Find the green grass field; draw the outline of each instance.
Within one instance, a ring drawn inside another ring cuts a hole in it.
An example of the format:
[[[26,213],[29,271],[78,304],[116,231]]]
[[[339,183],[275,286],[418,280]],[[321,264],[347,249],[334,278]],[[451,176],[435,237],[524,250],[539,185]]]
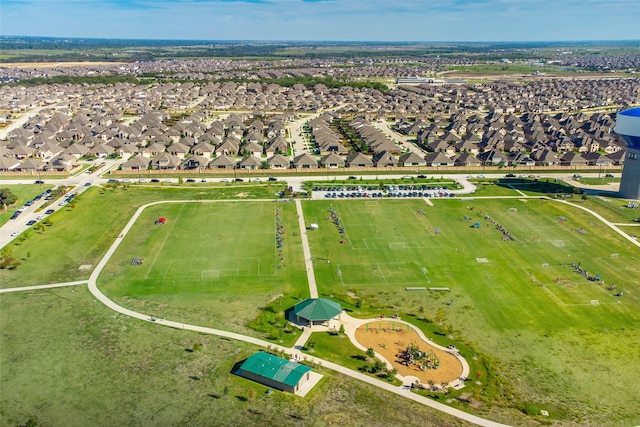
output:
[[[292,304],[308,294],[295,206],[291,203],[255,202],[232,202],[156,204],[146,209],[111,260],[100,281],[106,291],[126,306],[147,310],[153,309],[155,315],[218,328],[235,330],[250,333],[244,325],[256,316],[259,308],[282,296],[288,296]],[[282,247],[278,249],[276,239],[276,226],[284,230]],[[158,217],[168,218],[165,225],[153,224]],[[132,265],[133,258],[144,258],[144,264]]]
[[[331,262],[316,261],[316,275],[321,295],[332,295],[352,307],[359,299],[361,315],[404,313],[415,314],[420,312],[433,319],[442,309],[444,320],[459,338],[472,343],[479,353],[489,354],[499,359],[502,373],[507,376],[521,400],[538,404],[544,403],[573,419],[587,412],[602,422],[638,420],[640,416],[633,403],[640,389],[627,381],[640,373],[632,361],[640,339],[634,332],[640,325],[638,285],[640,281],[640,251],[582,211],[552,200],[434,200],[436,206],[430,207],[420,200],[407,200],[304,203],[307,222],[318,222],[321,228],[310,234],[313,255]],[[578,263],[592,275],[600,275],[605,285],[590,281],[570,268],[569,262]],[[486,214],[516,237],[516,241],[503,241],[501,232],[485,219]],[[406,291],[406,287],[449,287],[452,292]],[[329,209],[334,209],[344,229],[344,236],[329,219]],[[604,396],[591,387],[594,381],[615,390]],[[612,283],[626,292],[621,299],[606,289]],[[482,224],[478,230],[469,226],[476,222]],[[598,364],[596,354],[605,356]]]
[[[267,387],[231,374],[234,365],[258,349],[247,344],[191,332],[161,327],[122,316],[95,302],[85,286],[0,295],[0,391],[0,426],[131,426],[211,425],[222,426],[256,425],[301,426],[329,425],[396,426],[408,425],[417,418],[428,425],[463,426],[467,424],[403,398],[320,368],[325,379],[303,399],[281,392],[266,395]],[[385,411],[384,422],[380,420],[380,411]],[[196,342],[202,350],[193,351]]]
[[[636,349],[640,346],[640,292],[640,251],[586,212],[552,200],[528,199],[433,199],[434,206],[409,200],[361,200],[303,201],[305,223],[319,223],[318,230],[307,231],[320,295],[338,300],[355,317],[399,314],[442,344],[457,343],[470,363],[474,405],[450,402],[463,409],[517,425],[538,425],[539,417],[524,417],[525,408],[546,408],[559,424],[633,425],[640,422],[640,411],[635,403],[640,390]],[[99,287],[120,305],[159,317],[264,337],[268,333],[248,327],[262,318],[279,325],[281,312],[309,294],[294,203],[237,200],[232,201],[165,203],[147,207],[99,277]],[[235,196],[238,190],[123,188],[107,191],[94,190],[80,197],[76,207],[52,216],[54,224],[42,234],[34,233],[12,249],[26,261],[15,271],[0,271],[0,278],[35,284],[88,276],[76,266],[83,262],[95,264],[140,204],[158,200],[219,200]],[[138,366],[149,356],[132,350],[136,334],[148,334],[147,327],[132,320],[120,319],[111,328],[103,306],[82,306],[86,321],[67,333],[57,330],[30,338],[31,345],[38,349],[42,340],[57,337],[45,346],[61,348],[82,340],[86,323],[91,325],[90,349],[102,339],[116,343],[108,349],[108,356]],[[32,356],[22,363],[12,352],[2,352],[4,369],[21,369],[18,379],[2,374],[3,389],[26,393],[29,398],[9,401],[14,422],[35,411],[36,392],[20,382],[35,362]],[[32,326],[41,322],[21,305],[27,294],[1,296],[3,325],[2,338],[6,343],[25,330],[12,319],[23,319]],[[77,301],[73,290],[35,292],[57,320],[65,316],[50,301],[51,296]],[[574,201],[615,216],[618,205],[599,204],[592,198]],[[221,371],[212,393],[219,395],[223,383],[235,390],[240,385]],[[226,365],[236,363],[240,355],[228,349],[211,357]],[[572,262],[605,281],[605,285],[590,281],[570,267]],[[335,337],[319,337],[317,352],[325,355]],[[344,344],[332,358],[350,358],[354,348]],[[334,394],[323,384],[311,394],[318,400]],[[297,335],[292,332],[275,337],[275,341],[290,346]],[[57,262],[72,256],[71,272],[65,275]],[[102,380],[94,393],[112,393],[112,387]],[[276,227],[284,227],[282,249],[276,246]],[[134,323],[136,332],[126,346],[121,340]],[[163,350],[159,354],[175,364],[182,358]],[[242,197],[267,198],[265,187]],[[505,241],[496,223],[516,238]],[[607,287],[614,283],[625,296],[617,297]],[[360,402],[369,411],[378,411],[372,400]],[[405,290],[415,288],[449,288],[449,291]],[[153,224],[158,217],[168,218],[166,225]],[[95,360],[80,363],[85,373]],[[265,417],[280,413],[259,409]],[[132,265],[133,258],[145,258],[142,264]],[[384,425],[403,425],[390,420],[383,419]],[[311,411],[306,398],[298,404]],[[181,331],[160,332],[162,338]],[[141,418],[142,425],[152,423],[153,419]],[[166,382],[172,373],[159,374]]]

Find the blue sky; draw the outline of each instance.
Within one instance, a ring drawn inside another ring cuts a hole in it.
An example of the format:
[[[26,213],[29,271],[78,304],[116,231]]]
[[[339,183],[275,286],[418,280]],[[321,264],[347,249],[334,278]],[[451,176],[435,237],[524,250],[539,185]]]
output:
[[[74,37],[224,40],[301,40],[324,41],[546,41],[587,40],[640,40],[640,0],[135,0],[0,0],[0,35]]]

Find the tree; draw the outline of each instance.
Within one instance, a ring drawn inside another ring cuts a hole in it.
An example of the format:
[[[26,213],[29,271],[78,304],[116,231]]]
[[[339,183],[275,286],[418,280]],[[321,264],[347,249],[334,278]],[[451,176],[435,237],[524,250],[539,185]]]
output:
[[[0,188],[0,204],[2,204],[3,210],[2,208],[3,211],[7,209],[7,206],[14,204],[17,201],[18,197],[9,190],[11,189],[5,188]]]
[[[11,248],[6,246],[0,250],[0,269],[4,269],[13,270],[17,268],[21,263],[21,262],[14,257]]]
[[[367,356],[372,357],[376,356],[375,355],[374,349],[370,347],[366,350],[366,352]]]

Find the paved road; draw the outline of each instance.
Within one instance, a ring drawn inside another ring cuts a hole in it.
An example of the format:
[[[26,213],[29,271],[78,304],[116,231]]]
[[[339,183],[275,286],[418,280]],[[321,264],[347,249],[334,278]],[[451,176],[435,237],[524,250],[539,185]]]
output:
[[[0,130],[0,140],[5,140],[7,135],[12,131],[22,126],[29,121],[29,119],[35,116],[43,109],[47,108],[51,108],[53,106],[40,106],[32,109],[28,111],[21,116],[6,127]]]
[[[416,143],[416,138],[413,136],[409,136],[401,134],[393,130],[389,127],[390,123],[386,121],[382,122],[374,121],[373,126],[379,130],[393,141],[400,144],[401,146],[418,155],[422,157],[429,153],[419,147]]]

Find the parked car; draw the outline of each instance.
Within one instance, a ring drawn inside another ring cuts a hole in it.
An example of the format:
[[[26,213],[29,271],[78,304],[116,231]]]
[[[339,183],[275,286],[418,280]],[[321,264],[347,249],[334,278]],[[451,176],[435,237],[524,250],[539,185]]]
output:
[[[277,178],[273,177],[269,177],[268,180],[269,181],[274,182],[272,181],[277,181]]]
[[[187,184],[188,183],[192,183],[196,182],[195,179],[194,179],[188,178],[190,179],[186,179]]]
[[[11,233],[11,237],[15,237],[19,235],[20,233],[20,231],[15,231]]]
[[[35,184],[44,184],[44,181],[42,180],[37,180],[36,179]]]
[[[49,215],[55,212],[54,209],[49,209],[44,212],[46,213],[44,214]]]
[[[154,183],[158,183],[161,181],[158,179],[151,179],[150,182]]]
[[[505,177],[508,178],[515,178],[516,176],[515,174],[509,173],[510,174],[506,174]]]
[[[612,174],[608,173],[604,176],[607,178],[612,178],[615,176]]]
[[[35,220],[31,220],[26,223],[27,226],[31,226],[37,223],[37,221]]]

